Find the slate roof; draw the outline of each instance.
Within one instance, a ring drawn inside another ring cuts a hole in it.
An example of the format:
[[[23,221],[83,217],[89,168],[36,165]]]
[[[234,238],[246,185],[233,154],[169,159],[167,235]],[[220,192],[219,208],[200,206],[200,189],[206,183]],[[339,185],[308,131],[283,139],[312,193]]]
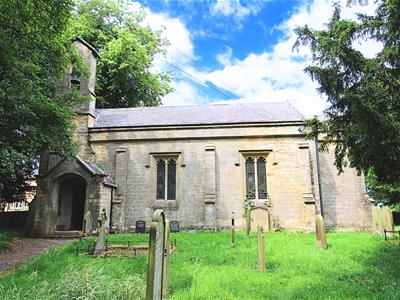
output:
[[[195,125],[261,123],[304,121],[304,116],[300,113],[288,102],[270,102],[268,103],[234,104],[205,105],[203,106],[170,106],[152,107],[130,108],[106,109],[96,109],[96,120],[94,128],[129,127],[154,126]]]

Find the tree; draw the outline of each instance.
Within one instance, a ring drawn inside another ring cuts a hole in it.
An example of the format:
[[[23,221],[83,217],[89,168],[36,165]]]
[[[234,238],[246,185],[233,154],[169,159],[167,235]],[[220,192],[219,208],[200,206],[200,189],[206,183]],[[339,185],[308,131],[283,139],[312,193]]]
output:
[[[144,15],[143,11],[134,13],[130,10],[128,1],[100,0],[77,1],[77,6],[70,23],[70,33],[72,37],[80,36],[91,44],[99,51],[101,58],[98,62],[96,90],[97,100],[97,106],[107,108],[145,106],[156,106],[161,104],[162,97],[172,91],[169,85],[172,77],[167,73],[150,71],[155,55],[164,53],[164,48],[167,44],[166,40],[162,39],[160,31],[154,31],[149,27],[145,27],[141,25]]]
[[[55,96],[55,86],[64,73],[68,64],[74,57],[74,53],[70,47],[70,42],[66,40],[66,30],[73,4],[71,0],[9,0],[0,2],[0,200],[12,201],[20,199],[25,190],[25,181],[27,177],[31,176],[38,156],[44,149],[51,149],[67,155],[73,152],[74,146],[72,139],[73,127],[70,120],[73,115],[72,107],[74,103],[83,99],[72,92]]]
[[[366,174],[373,174],[376,185],[385,186],[390,186],[398,190],[400,183],[400,33],[400,0],[385,0],[378,3],[375,15],[358,14],[358,21],[346,20],[340,17],[341,9],[339,4],[334,5],[334,13],[325,30],[313,30],[306,25],[302,27],[296,28],[297,40],[294,46],[296,48],[302,45],[309,46],[312,52],[313,64],[305,69],[312,79],[319,83],[319,92],[326,95],[329,105],[325,112],[328,120],[318,126],[323,140],[320,147],[326,149],[329,144],[335,143],[335,164],[340,173],[347,164]],[[382,50],[373,58],[366,57],[359,51],[355,49],[354,45],[358,40],[374,39],[382,44]],[[400,201],[400,198],[396,197],[388,201],[389,205]]]

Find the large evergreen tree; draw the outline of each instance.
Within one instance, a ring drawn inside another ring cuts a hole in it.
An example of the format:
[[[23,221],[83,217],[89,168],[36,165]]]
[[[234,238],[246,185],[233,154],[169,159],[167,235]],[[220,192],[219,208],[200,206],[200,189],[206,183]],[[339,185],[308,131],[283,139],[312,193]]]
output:
[[[306,26],[295,29],[298,37],[295,47],[302,45],[308,45],[312,51],[313,65],[304,69],[313,79],[319,83],[319,91],[328,97],[329,106],[325,112],[328,120],[319,126],[323,139],[322,147],[326,146],[330,143],[336,143],[335,154],[336,158],[335,163],[340,173],[347,163],[366,174],[373,174],[371,178],[376,186],[382,187],[388,185],[398,192],[400,183],[400,0],[383,0],[378,3],[376,14],[371,16],[362,14],[358,14],[358,21],[344,20],[341,16],[341,5],[335,4],[333,15],[325,30],[314,30]],[[354,47],[355,41],[373,39],[382,44],[382,50],[373,58],[366,57]],[[392,204],[400,201],[399,197],[385,197],[387,203]]]

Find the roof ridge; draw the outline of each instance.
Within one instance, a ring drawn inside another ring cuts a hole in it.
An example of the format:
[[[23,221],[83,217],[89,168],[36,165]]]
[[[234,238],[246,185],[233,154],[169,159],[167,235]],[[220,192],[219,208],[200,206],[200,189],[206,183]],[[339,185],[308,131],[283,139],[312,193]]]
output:
[[[270,104],[287,104],[289,105],[302,115],[292,104],[287,101],[273,101],[269,102],[257,102],[241,103],[235,102],[237,103],[218,103],[202,104],[180,105],[171,105],[149,106],[130,107],[124,108],[96,108],[96,111],[100,111],[129,110],[134,110],[145,109],[147,110],[165,108],[178,108],[199,107],[203,107],[224,106],[232,106],[249,105]]]

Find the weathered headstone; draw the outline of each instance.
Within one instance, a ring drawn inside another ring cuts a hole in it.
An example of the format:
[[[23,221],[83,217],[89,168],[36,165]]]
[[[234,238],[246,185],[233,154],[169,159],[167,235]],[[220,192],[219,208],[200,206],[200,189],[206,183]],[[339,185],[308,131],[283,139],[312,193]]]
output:
[[[105,224],[102,224],[98,230],[98,235],[94,251],[94,255],[101,255],[105,253],[106,249],[106,237],[105,228]]]
[[[318,246],[319,246],[324,249],[327,249],[328,247],[326,236],[326,232],[324,220],[322,216],[318,214],[315,219],[315,223],[317,242]]]
[[[269,212],[266,208],[262,207],[256,207],[251,210],[251,230],[252,232],[256,232],[259,225],[263,227],[265,231],[269,231],[270,229],[270,219]]]
[[[136,233],[145,233],[146,231],[146,222],[142,220],[140,220],[136,222]]]
[[[259,271],[264,272],[265,270],[265,240],[264,231],[262,226],[258,226],[258,262],[257,266]]]
[[[170,224],[170,231],[171,233],[175,233],[180,231],[180,223],[177,221],[171,221]]]
[[[162,299],[163,289],[163,274],[164,266],[165,244],[165,218],[163,210],[156,210],[153,215],[152,221],[150,227],[149,247],[148,260],[147,280],[146,297],[147,300],[155,300]]]
[[[93,229],[92,225],[93,221],[92,215],[90,211],[88,210],[85,215],[84,220],[84,234],[87,235],[91,234]]]
[[[165,229],[164,244],[165,242],[164,257],[163,278],[163,296],[164,298],[168,298],[169,294],[169,274],[170,254],[170,250],[171,252],[170,245],[170,237],[169,222],[170,221],[166,220]]]

